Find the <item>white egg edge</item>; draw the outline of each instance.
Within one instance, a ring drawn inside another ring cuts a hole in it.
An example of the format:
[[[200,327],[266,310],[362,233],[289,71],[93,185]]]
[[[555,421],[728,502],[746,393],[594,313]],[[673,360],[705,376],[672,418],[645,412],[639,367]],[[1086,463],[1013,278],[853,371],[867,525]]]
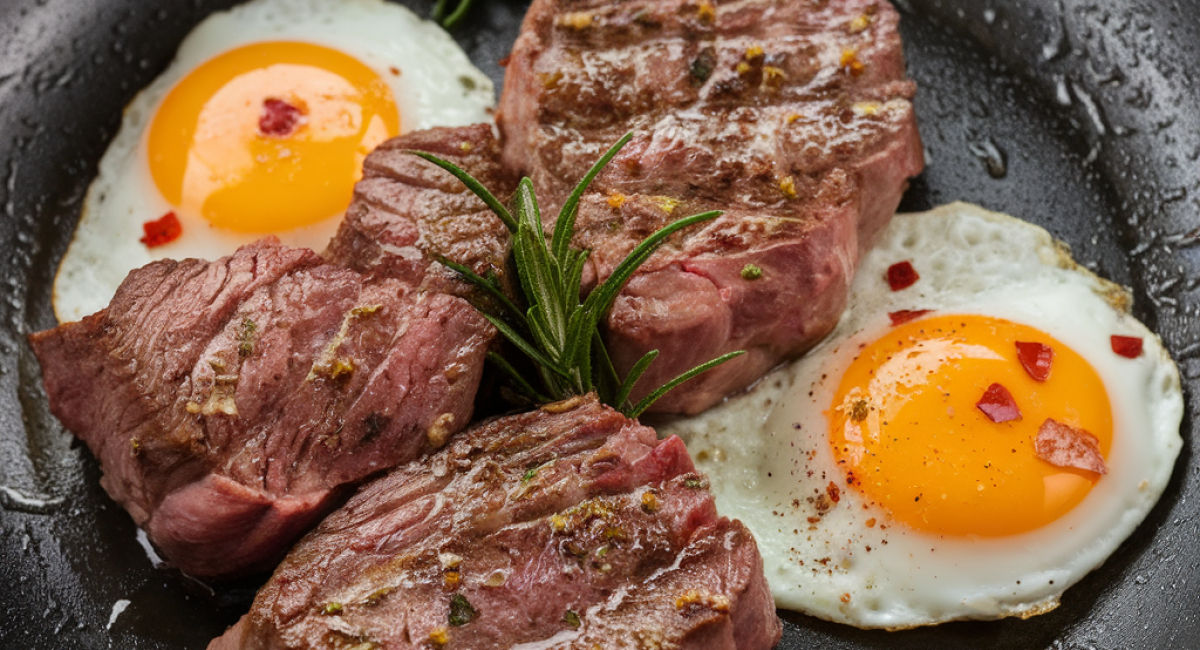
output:
[[[1042,594],[1014,603],[995,603],[995,611],[950,615],[917,623],[901,620],[866,620],[849,618],[844,608],[834,603],[816,610],[788,597],[776,597],[778,606],[861,627],[896,629],[963,619],[986,619],[1039,614],[1056,607],[1059,594],[1100,564],[1135,530],[1159,499],[1169,480],[1183,442],[1179,432],[1183,409],[1180,375],[1158,337],[1128,313],[1128,293],[1122,288],[1099,277],[1074,263],[1061,245],[1042,228],[965,203],[954,203],[914,216],[918,218],[946,218],[959,213],[988,222],[1001,223],[1007,228],[1020,228],[1047,275],[1067,273],[1089,280],[1093,299],[1112,307],[1128,330],[1117,333],[1141,336],[1144,341],[1143,355],[1137,362],[1140,368],[1152,370],[1146,386],[1165,397],[1160,408],[1147,414],[1151,440],[1167,452],[1141,481],[1133,497],[1133,507],[1078,552],[1081,571],[1072,577],[1053,572],[1046,575],[1057,583],[1044,589]],[[678,420],[660,428],[660,434],[676,434],[686,439],[711,436],[715,430],[737,431],[756,419],[765,423],[771,416],[762,412],[763,404],[776,405],[797,380],[794,371],[808,360],[827,353],[837,335],[852,336],[850,319],[844,317],[832,335],[800,361],[783,367],[768,375],[749,393],[735,397],[701,417]],[[885,294],[883,303],[870,307],[879,319],[890,310],[913,307],[912,296],[898,292]],[[861,277],[881,276],[888,265],[896,261],[868,255],[859,270]],[[720,486],[714,485],[720,511],[731,516],[745,512],[736,501],[738,487],[731,488],[735,496],[723,495]],[[882,238],[905,236],[901,227],[907,215],[899,215]],[[718,468],[721,461],[698,459],[697,465],[706,470]],[[749,512],[746,523],[754,532],[756,514]],[[953,305],[943,305],[939,310],[953,312]],[[1047,331],[1061,340],[1070,340],[1065,336]],[[1060,525],[1069,526],[1065,516]],[[723,469],[709,474],[721,475]]]
[[[97,175],[89,186],[80,219],[55,276],[52,304],[59,323],[77,321],[106,307],[129,270],[105,264],[108,259],[125,259],[133,269],[173,254],[159,250],[150,250],[140,243],[142,222],[164,215],[172,207],[163,199],[151,206],[146,197],[161,197],[149,176],[148,163],[139,145],[145,133],[134,124],[146,125],[161,99],[194,67],[230,49],[255,42],[285,39],[303,40],[337,48],[339,38],[361,38],[361,34],[340,24],[328,25],[331,11],[361,20],[381,10],[425,34],[435,50],[410,50],[407,40],[391,40],[401,60],[440,59],[462,69],[473,87],[468,89],[460,83],[450,84],[419,67],[402,70],[401,81],[406,71],[422,92],[414,92],[418,106],[401,103],[402,132],[441,126],[459,126],[492,121],[489,112],[496,102],[493,81],[475,67],[450,35],[437,24],[421,18],[404,6],[379,0],[255,0],[214,14],[199,23],[180,44],[172,63],[125,107],[121,126],[100,161]],[[99,220],[88,207],[108,202],[124,204],[129,217],[114,224]],[[361,59],[383,77],[389,76],[387,58],[377,52]],[[134,187],[105,193],[112,180],[128,177],[127,169],[138,168]],[[326,25],[320,39],[308,32],[309,23],[299,23],[296,17],[316,16]],[[432,117],[434,109],[447,99],[457,102],[455,110]],[[244,245],[258,239],[258,235],[227,233],[230,239]],[[133,219],[133,212],[146,215],[145,219]],[[373,20],[366,24],[384,24]]]
[[[995,612],[945,616],[928,622],[934,623],[965,618],[994,618],[1037,614],[1053,609],[1061,592],[1099,565],[1126,539],[1154,506],[1169,479],[1182,442],[1179,431],[1183,407],[1178,370],[1157,337],[1128,313],[1129,299],[1126,290],[1097,276],[1071,260],[1064,247],[1041,228],[1005,215],[990,212],[969,204],[955,203],[915,217],[952,218],[956,214],[1003,225],[1006,236],[1022,229],[1029,255],[1039,258],[1044,279],[1065,278],[1068,283],[1077,278],[1086,278],[1090,284],[1092,303],[1105,305],[1120,316],[1120,325],[1130,329],[1118,332],[1088,332],[1101,340],[1108,359],[1115,360],[1108,345],[1108,336],[1113,333],[1141,335],[1146,343],[1142,359],[1132,362],[1143,371],[1148,367],[1155,374],[1146,378],[1145,388],[1159,387],[1162,408],[1141,413],[1150,424],[1149,435],[1155,446],[1167,452],[1165,456],[1151,458],[1157,464],[1149,470],[1150,478],[1138,480],[1145,486],[1136,489],[1126,486],[1137,502],[1123,512],[1123,519],[1095,533],[1090,543],[1081,544],[1075,558],[1062,558],[1081,570],[1070,575],[1052,571],[1041,577],[1047,581],[1041,597],[1006,603],[1000,594],[995,594]],[[1080,520],[1088,503],[1082,505],[1050,526],[1015,539],[1052,538],[1066,530],[1087,524]],[[1142,403],[1123,396],[1113,396],[1114,418],[1132,428],[1133,413]],[[900,260],[869,256],[861,270],[868,283],[873,276],[882,277],[888,265]],[[1108,482],[1100,485],[1088,499],[1093,502],[1103,498],[1122,499],[1114,476],[1110,474]],[[879,315],[892,309],[919,307],[901,292],[884,292],[888,304]],[[1058,329],[1056,323],[1033,323],[1061,341],[1071,341],[1073,332]],[[1020,285],[992,290],[990,295],[999,297],[1006,293],[1015,301],[1024,295]],[[897,215],[896,227],[888,231],[893,238],[903,235],[904,215]],[[871,626],[892,628],[908,626],[885,620]],[[954,303],[936,306],[942,313],[953,313]],[[1120,444],[1133,445],[1133,440],[1114,442],[1114,456]]]

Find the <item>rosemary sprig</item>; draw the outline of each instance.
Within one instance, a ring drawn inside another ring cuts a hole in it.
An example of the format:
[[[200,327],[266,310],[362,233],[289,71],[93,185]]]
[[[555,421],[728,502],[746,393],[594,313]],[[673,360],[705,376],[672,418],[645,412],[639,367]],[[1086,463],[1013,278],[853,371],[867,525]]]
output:
[[[571,193],[558,215],[552,237],[547,242],[532,181],[522,178],[513,197],[511,211],[469,174],[451,163],[426,152],[410,152],[445,169],[475,193],[496,213],[513,234],[512,253],[526,308],[522,309],[504,293],[495,277],[481,277],[463,265],[444,258],[438,260],[496,299],[497,313],[481,312],[515,347],[532,360],[538,376],[539,389],[499,355],[488,355],[495,365],[512,380],[517,389],[536,402],[547,402],[595,391],[601,400],[630,417],[637,417],[662,396],[686,380],[744,353],[740,351],[726,354],[679,375],[634,404],[629,399],[636,384],[657,357],[657,349],[646,353],[623,379],[619,378],[598,330],[626,282],[669,236],[682,229],[718,217],[721,211],[709,211],[683,218],[664,227],[639,244],[581,303],[579,299],[582,275],[589,251],[570,248],[580,199],[592,181],[633,136],[627,133],[596,162]]]
[[[469,10],[474,0],[458,0],[456,5],[452,11],[450,9],[450,0],[437,0],[433,10],[433,18],[441,24],[444,28],[449,29],[454,27],[460,23],[464,18]]]

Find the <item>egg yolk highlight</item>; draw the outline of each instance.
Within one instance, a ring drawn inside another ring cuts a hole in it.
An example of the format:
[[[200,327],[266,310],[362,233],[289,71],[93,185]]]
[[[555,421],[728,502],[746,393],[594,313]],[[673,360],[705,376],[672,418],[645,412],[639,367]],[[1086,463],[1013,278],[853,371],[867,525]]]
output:
[[[831,447],[848,483],[871,502],[887,510],[895,520],[915,530],[944,535],[993,537],[1022,533],[1046,525],[1072,509],[1085,497],[1100,476],[1089,471],[1055,466],[1039,458],[1034,448],[1039,426],[1048,418],[1087,430],[1099,439],[1100,453],[1107,459],[1112,439],[1112,414],[1107,391],[1094,369],[1073,350],[1036,329],[997,318],[969,315],[931,317],[893,328],[886,335],[863,347],[842,378],[828,415]],[[1011,392],[1022,418],[996,424],[975,405],[994,382]],[[1054,348],[1050,376],[1042,383],[1030,377],[1019,361],[1015,342],[1040,342]]]
[[[227,51],[196,68],[174,87],[157,110],[146,138],[152,177],[163,196],[183,213],[202,216],[215,226],[248,233],[278,232],[309,225],[342,213],[348,205],[365,156],[382,141],[399,133],[399,112],[389,87],[372,69],[350,56],[326,47],[300,42],[263,42]]]

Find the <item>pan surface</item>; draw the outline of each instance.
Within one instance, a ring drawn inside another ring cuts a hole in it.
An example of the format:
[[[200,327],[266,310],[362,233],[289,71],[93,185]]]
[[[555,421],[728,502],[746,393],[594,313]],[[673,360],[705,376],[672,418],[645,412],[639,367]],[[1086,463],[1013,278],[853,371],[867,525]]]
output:
[[[1119,0],[899,0],[910,73],[921,86],[916,103],[929,166],[908,191],[901,209],[915,210],[962,199],[1039,223],[1070,245],[1081,264],[1134,289],[1137,315],[1160,334],[1180,365],[1185,381],[1184,449],[1163,499],[1136,533],[1106,563],[1066,593],[1059,609],[1030,620],[958,623],[903,632],[861,631],[786,612],[783,648],[1180,649],[1200,647],[1200,472],[1194,456],[1200,365],[1200,0],[1137,8]],[[233,4],[228,0],[155,1],[135,0],[3,0],[0,14],[0,304],[0,648],[200,649],[245,611],[257,582],[211,587],[156,565],[129,518],[100,488],[97,463],[48,412],[36,362],[23,336],[55,324],[49,298],[53,274],[70,238],[87,185],[129,99],[166,67],[182,37],[205,15]],[[518,0],[480,0],[469,21],[453,33],[474,61],[500,85],[502,59],[515,37],[525,5]],[[417,13],[428,14],[432,2],[410,0]]]

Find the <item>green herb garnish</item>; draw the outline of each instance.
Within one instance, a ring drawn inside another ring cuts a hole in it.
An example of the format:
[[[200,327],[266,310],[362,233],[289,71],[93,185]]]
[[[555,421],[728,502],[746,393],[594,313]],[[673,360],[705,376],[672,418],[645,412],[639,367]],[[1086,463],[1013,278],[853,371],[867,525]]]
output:
[[[566,609],[563,619],[570,627],[578,629],[582,623],[581,619],[578,613],[570,609]]]
[[[474,0],[458,0],[457,4],[451,11],[450,6],[450,0],[438,0],[433,10],[433,18],[441,24],[444,28],[449,29],[454,27],[460,23],[464,18],[472,5]]]
[[[481,312],[507,339],[533,362],[540,382],[537,388],[506,360],[493,352],[487,357],[508,376],[525,396],[542,404],[596,391],[600,401],[613,407],[629,417],[636,418],[663,395],[685,381],[743,353],[739,351],[726,354],[679,375],[634,404],[628,399],[635,385],[659,353],[656,349],[646,353],[632,368],[623,381],[619,378],[598,330],[624,284],[670,235],[691,225],[717,218],[721,211],[710,211],[682,218],[662,228],[638,245],[580,304],[579,298],[583,271],[589,251],[570,248],[579,202],[591,182],[632,137],[628,133],[594,164],[562,206],[550,241],[545,235],[535,193],[529,177],[521,180],[514,196],[512,212],[476,180],[451,163],[424,152],[411,152],[447,170],[482,199],[513,233],[512,251],[517,275],[527,309],[521,309],[502,290],[496,277],[486,278],[445,257],[438,260],[496,299],[498,313]]]
[[[454,626],[461,626],[471,622],[478,617],[478,612],[468,601],[465,596],[456,593],[451,599],[449,607],[448,622]]]

